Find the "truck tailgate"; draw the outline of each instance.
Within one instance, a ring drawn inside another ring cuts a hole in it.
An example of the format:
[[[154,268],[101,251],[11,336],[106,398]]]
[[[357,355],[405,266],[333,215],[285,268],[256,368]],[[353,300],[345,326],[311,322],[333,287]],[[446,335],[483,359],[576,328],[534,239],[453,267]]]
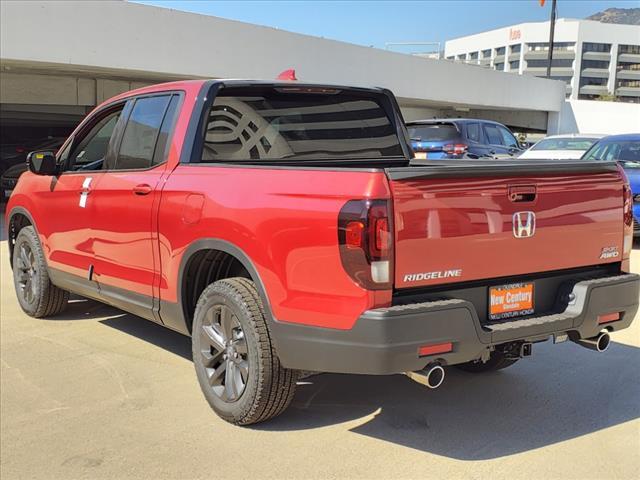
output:
[[[387,169],[392,192],[395,228],[395,287],[399,289],[531,274],[621,261],[623,245],[623,182],[615,163],[605,162],[546,161],[476,162],[455,161],[451,162],[423,162],[420,166]]]

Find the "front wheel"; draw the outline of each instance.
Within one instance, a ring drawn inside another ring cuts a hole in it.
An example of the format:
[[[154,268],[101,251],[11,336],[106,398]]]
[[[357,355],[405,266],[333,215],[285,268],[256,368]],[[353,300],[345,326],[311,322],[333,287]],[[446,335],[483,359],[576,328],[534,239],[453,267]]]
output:
[[[36,232],[33,226],[28,226],[21,229],[17,236],[13,250],[13,256],[12,260],[14,284],[19,303],[24,312],[33,317],[38,318],[52,316],[60,313],[66,308],[70,293],[61,289],[52,284],[49,278],[45,257]]]
[[[209,404],[220,417],[233,424],[248,425],[271,419],[284,411],[293,400],[298,372],[281,367],[270,336],[263,304],[253,282],[245,278],[231,278],[218,281],[208,286],[201,295],[195,310],[192,334],[193,359],[200,386]]]

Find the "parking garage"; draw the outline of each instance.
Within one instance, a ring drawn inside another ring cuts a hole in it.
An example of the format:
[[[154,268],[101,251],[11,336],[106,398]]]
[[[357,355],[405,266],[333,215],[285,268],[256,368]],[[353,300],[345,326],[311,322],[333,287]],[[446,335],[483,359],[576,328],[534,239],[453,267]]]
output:
[[[4,150],[31,148],[39,142],[64,137],[95,105],[116,94],[148,84],[186,78],[274,78],[285,69],[294,68],[299,79],[311,82],[383,86],[395,92],[407,120],[437,117],[478,117],[496,120],[516,130],[544,132],[561,109],[564,98],[564,86],[561,82],[506,74],[471,66],[359,46],[225,19],[123,2],[32,2],[2,2],[0,20],[0,125]],[[52,30],[51,18],[57,19]]]

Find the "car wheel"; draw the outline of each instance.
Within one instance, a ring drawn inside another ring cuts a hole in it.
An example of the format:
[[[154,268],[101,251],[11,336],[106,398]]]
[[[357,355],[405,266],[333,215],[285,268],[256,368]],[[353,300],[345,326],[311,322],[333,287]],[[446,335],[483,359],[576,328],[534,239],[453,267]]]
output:
[[[282,413],[292,401],[298,377],[297,371],[282,368],[271,340],[263,304],[253,282],[244,278],[232,278],[218,281],[208,286],[201,295],[195,310],[192,333],[193,360],[198,380],[205,397],[215,412],[226,421],[239,425],[250,425],[270,419]]]
[[[506,358],[504,352],[494,351],[491,354],[489,359],[486,363],[479,360],[456,365],[454,366],[461,370],[472,373],[481,373],[495,371],[509,367],[518,361],[518,359]]]
[[[44,254],[34,227],[29,226],[21,229],[17,236],[13,251],[13,272],[14,284],[19,303],[24,312],[33,317],[40,318],[59,314],[66,308],[70,293],[52,284],[49,277]]]

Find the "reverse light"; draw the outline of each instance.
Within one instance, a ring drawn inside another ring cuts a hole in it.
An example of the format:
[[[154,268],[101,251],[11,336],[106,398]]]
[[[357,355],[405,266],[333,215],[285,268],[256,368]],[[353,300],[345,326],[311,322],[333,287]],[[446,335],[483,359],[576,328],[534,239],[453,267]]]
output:
[[[338,240],[342,264],[345,270],[355,282],[364,288],[372,290],[391,289],[392,255],[393,245],[390,216],[390,204],[388,200],[351,200],[344,205],[338,216]]]
[[[618,169],[623,181],[623,236],[622,269],[624,271],[630,271],[630,259],[633,242],[633,197],[628,178],[623,168],[618,163]]]
[[[468,146],[464,144],[447,144],[443,146],[443,151],[448,154],[461,155],[465,154],[467,152]]]

